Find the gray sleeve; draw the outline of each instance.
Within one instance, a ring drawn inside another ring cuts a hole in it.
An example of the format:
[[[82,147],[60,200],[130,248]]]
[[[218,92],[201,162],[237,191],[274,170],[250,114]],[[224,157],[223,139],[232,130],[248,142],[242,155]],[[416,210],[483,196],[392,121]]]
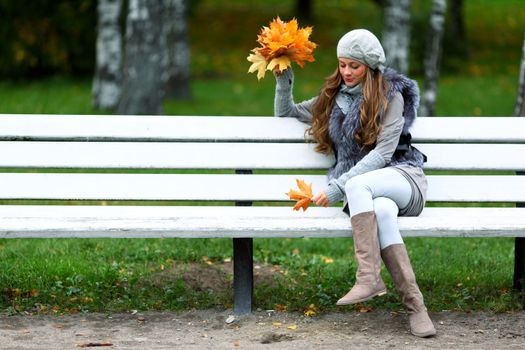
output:
[[[399,140],[405,121],[403,115],[404,101],[402,95],[398,92],[394,96],[390,102],[383,118],[381,129],[379,133],[376,145],[374,149],[376,151],[381,155],[385,162],[385,164],[390,162],[398,144]]]
[[[311,124],[312,118],[311,110],[313,105],[317,99],[317,97],[315,97],[297,104],[294,102],[292,93],[294,76],[291,68],[284,70],[280,76],[276,76],[276,85],[274,107],[274,115],[277,117],[292,117],[306,123]]]
[[[327,187],[324,191],[330,203],[334,203],[343,199],[345,194],[344,188],[347,181],[353,177],[370,171],[382,168],[389,163],[397,147],[404,123],[403,110],[404,102],[400,93],[397,93],[390,102],[383,118],[383,120],[376,144],[375,148],[372,150],[347,172],[341,175],[339,178],[330,180]]]

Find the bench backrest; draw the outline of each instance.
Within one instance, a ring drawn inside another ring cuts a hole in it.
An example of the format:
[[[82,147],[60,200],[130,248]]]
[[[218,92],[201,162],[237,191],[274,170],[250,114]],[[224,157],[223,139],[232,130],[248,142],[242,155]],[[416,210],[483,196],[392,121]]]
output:
[[[313,152],[314,144],[304,140],[305,125],[295,120],[269,117],[103,116],[62,115],[0,115],[0,199],[91,200],[250,201],[286,201],[285,192],[294,187],[296,177],[313,183],[314,191],[321,190],[326,184],[325,172],[334,162],[334,158]],[[431,173],[436,170],[495,172],[494,174],[430,175],[428,200],[440,202],[525,202],[525,176],[514,176],[514,171],[525,171],[525,118],[499,117],[428,117],[417,119],[412,132],[414,145],[429,157],[424,169]],[[253,170],[253,175],[235,174],[235,170]]]

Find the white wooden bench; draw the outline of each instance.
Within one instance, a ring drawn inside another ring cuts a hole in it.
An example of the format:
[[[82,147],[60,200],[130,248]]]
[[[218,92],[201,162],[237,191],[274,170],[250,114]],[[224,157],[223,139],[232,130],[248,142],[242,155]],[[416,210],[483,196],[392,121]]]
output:
[[[309,208],[305,213],[292,211],[292,204],[281,206],[272,203],[286,201],[285,191],[296,187],[295,179],[300,178],[313,183],[314,192],[323,189],[326,183],[325,175],[308,175],[310,169],[326,170],[334,159],[314,153],[312,143],[304,143],[305,125],[294,120],[268,117],[98,116],[59,115],[0,115],[0,198],[10,204],[0,205],[0,238],[53,237],[136,237],[233,238],[234,274],[234,312],[246,313],[251,311],[253,283],[252,239],[260,237],[342,237],[351,235],[349,218],[338,208]],[[504,174],[484,175],[472,174],[428,176],[429,188],[428,199],[432,202],[458,202],[525,203],[525,176],[516,176],[515,172],[525,172],[525,118],[497,117],[435,117],[418,119],[412,132],[415,145],[428,156],[427,170],[465,170],[496,171]],[[398,218],[403,236],[444,237],[516,237],[514,287],[523,290],[525,283],[525,208],[513,207],[426,207],[421,216]],[[105,201],[189,201],[182,206],[103,205]],[[19,205],[18,200],[63,200],[65,205],[30,204]],[[72,200],[100,200],[101,205],[66,205]],[[229,202],[231,206],[201,205],[210,202]],[[178,173],[154,173],[159,169],[181,170]],[[250,206],[259,201],[268,202],[266,206]],[[129,169],[147,169],[133,173]],[[288,169],[288,173],[270,171]]]

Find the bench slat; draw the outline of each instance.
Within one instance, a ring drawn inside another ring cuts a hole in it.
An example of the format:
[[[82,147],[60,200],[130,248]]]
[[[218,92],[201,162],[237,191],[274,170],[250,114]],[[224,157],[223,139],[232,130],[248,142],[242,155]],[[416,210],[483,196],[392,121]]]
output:
[[[125,200],[160,200],[261,201],[280,201],[287,200],[285,193],[291,188],[296,188],[295,178],[301,178],[313,183],[313,192],[322,190],[326,185],[326,175],[238,175],[216,174],[83,174],[1,173],[0,178],[0,198],[5,199]],[[428,200],[443,202],[455,201],[466,202],[525,202],[525,176],[502,176],[436,175],[428,177],[429,185]]]
[[[334,157],[322,155],[314,151],[315,144],[269,143],[180,143],[145,142],[21,142],[8,141],[0,143],[0,167],[29,168],[107,168],[182,169],[326,169],[334,163]],[[414,144],[429,157],[424,168],[436,170],[525,170],[525,148],[525,144]]]
[[[28,168],[32,167],[41,168],[106,168],[181,169],[326,169],[334,163],[334,157],[328,157],[313,151],[315,144],[271,143],[198,143],[126,142],[33,142],[9,141],[0,143],[0,167]]]
[[[415,144],[413,145],[428,156],[428,161],[424,165],[424,169],[435,170],[484,170],[507,171],[521,171],[525,170],[525,157],[521,156],[525,154],[525,144]]]
[[[93,238],[97,237],[130,238],[146,237],[150,238],[169,237],[201,238],[222,237],[257,237],[261,238],[278,237],[351,237],[350,219],[338,208],[310,208],[305,212],[294,212],[287,207],[192,207],[90,206],[0,206],[0,238],[22,238],[37,237],[41,238],[78,237]],[[400,230],[405,237],[421,236],[428,237],[521,237],[525,236],[525,208],[426,208],[419,217],[399,217]]]
[[[22,115],[2,114],[0,118],[0,140],[20,139],[67,140],[110,140],[187,141],[198,140],[214,142],[219,141],[298,142],[303,141],[306,125],[290,118],[258,117],[242,118],[238,117],[164,116],[113,116],[83,115]],[[412,133],[415,142],[452,142],[525,143],[525,118],[505,117],[420,117],[415,122]]]
[[[6,115],[0,115],[0,139],[7,140],[88,140],[92,141],[101,140],[170,141],[205,141],[209,142],[222,141],[275,141],[294,142],[303,140],[306,125],[292,118],[254,117],[244,118],[240,117],[186,116],[143,116],[93,115]]]

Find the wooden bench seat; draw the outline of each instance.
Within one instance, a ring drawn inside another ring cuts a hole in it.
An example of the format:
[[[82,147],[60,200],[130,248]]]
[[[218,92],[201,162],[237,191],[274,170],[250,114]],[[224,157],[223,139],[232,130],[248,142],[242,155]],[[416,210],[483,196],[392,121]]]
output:
[[[351,235],[350,221],[340,208],[310,208],[305,212],[294,212],[285,194],[299,178],[313,183],[314,193],[326,186],[326,170],[335,159],[314,152],[314,143],[304,141],[305,125],[295,120],[266,117],[99,116],[61,115],[0,115],[0,201],[0,238],[111,237],[115,238],[172,237],[197,238],[230,237],[234,243],[234,309],[238,314],[251,311],[253,284],[252,239],[266,237],[347,237]],[[525,285],[525,208],[518,207],[525,202],[525,176],[516,176],[525,170],[525,118],[499,117],[435,117],[418,119],[412,132],[414,145],[429,157],[425,167],[429,180],[428,203],[456,203],[457,206],[426,207],[420,217],[399,217],[400,231],[406,237],[516,237],[514,287],[522,289]],[[96,201],[84,206],[82,201]],[[481,201],[485,207],[474,206]],[[154,205],[144,202],[160,201]]]

